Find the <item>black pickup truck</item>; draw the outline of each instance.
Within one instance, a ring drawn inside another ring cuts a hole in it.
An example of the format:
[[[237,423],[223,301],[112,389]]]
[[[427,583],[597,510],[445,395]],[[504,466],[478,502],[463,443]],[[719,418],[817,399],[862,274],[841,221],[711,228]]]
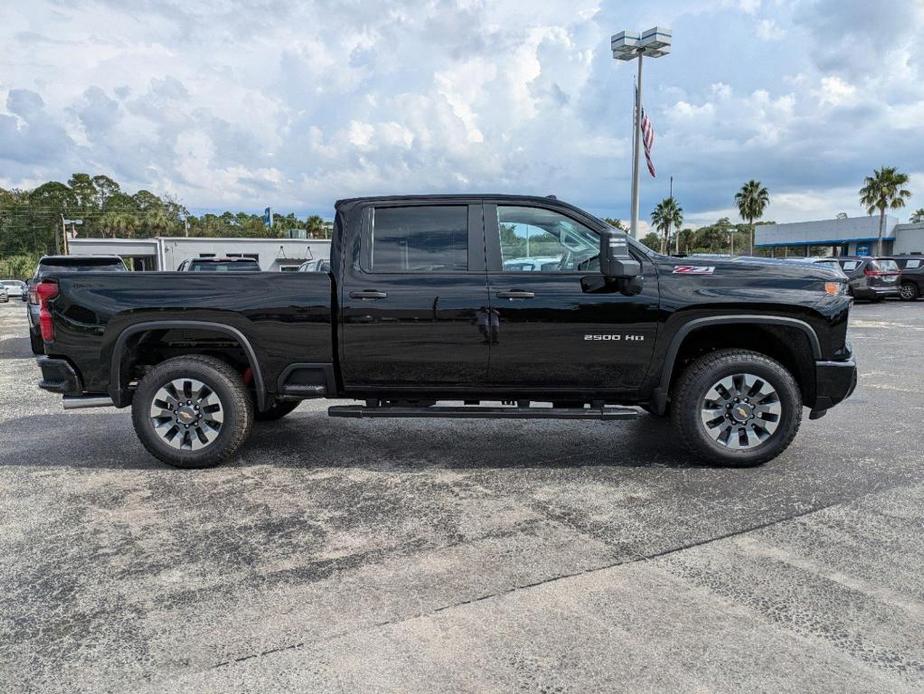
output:
[[[823,267],[747,258],[671,257],[655,254],[595,217],[554,198],[480,195],[358,198],[337,202],[330,273],[247,273],[185,273],[177,272],[48,274],[37,287],[44,349],[41,388],[64,395],[64,407],[131,406],[135,431],[150,454],[180,468],[211,466],[235,454],[256,421],[278,419],[306,398],[349,398],[358,404],[331,406],[328,414],[342,417],[545,418],[617,420],[639,416],[639,409],[672,417],[678,439],[703,459],[726,465],[757,465],[778,455],[795,438],[805,406],[816,419],[852,393],[857,372],[846,336],[850,302],[843,276]]]

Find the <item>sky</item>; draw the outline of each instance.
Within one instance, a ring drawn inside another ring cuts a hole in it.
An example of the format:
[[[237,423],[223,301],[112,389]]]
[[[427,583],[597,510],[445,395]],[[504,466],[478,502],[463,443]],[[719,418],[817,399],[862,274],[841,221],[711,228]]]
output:
[[[645,63],[643,102],[657,132],[653,155],[658,178],[641,178],[642,218],[668,193],[670,177],[689,226],[710,223],[725,215],[737,220],[732,196],[747,179],[757,178],[769,189],[772,201],[764,217],[780,222],[863,214],[856,192],[875,167],[894,165],[911,176],[912,197],[900,220],[924,202],[924,0],[666,0],[657,2],[578,0],[436,0],[428,2],[341,0],[80,0],[3,2],[0,11],[0,186],[26,188],[79,171],[111,175],[126,188],[172,195],[193,211],[237,209],[321,214],[330,218],[335,199],[363,195],[436,192],[506,192],[557,196],[602,216],[629,217],[634,64],[613,61],[609,47],[612,33],[661,25],[673,30],[672,54]]]

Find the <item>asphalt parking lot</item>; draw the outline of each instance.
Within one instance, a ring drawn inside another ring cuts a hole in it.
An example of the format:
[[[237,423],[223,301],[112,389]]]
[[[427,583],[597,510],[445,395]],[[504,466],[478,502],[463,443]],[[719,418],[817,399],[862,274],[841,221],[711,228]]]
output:
[[[285,420],[257,427],[236,463],[203,472],[168,469],[147,455],[134,436],[128,411],[89,410],[64,413],[57,397],[37,390],[22,303],[0,305],[0,680],[4,691],[589,691],[920,691],[924,684],[924,388],[924,306],[923,302],[855,306],[850,327],[862,374],[854,397],[819,421],[804,421],[796,442],[784,455],[761,468],[730,471],[691,464],[665,422],[649,417],[626,423],[328,419],[321,404],[304,404]]]

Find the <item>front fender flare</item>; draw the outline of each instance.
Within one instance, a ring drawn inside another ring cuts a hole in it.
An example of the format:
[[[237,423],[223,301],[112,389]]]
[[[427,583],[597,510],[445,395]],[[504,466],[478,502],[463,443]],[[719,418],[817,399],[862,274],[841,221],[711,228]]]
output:
[[[694,319],[682,325],[673,336],[664,358],[658,385],[652,392],[652,406],[657,414],[662,415],[666,412],[668,396],[676,359],[682,344],[686,337],[696,330],[707,326],[737,324],[772,325],[795,328],[800,330],[807,336],[815,361],[822,360],[822,351],[818,336],[814,329],[805,321],[791,317],[742,314],[736,315],[706,317]]]

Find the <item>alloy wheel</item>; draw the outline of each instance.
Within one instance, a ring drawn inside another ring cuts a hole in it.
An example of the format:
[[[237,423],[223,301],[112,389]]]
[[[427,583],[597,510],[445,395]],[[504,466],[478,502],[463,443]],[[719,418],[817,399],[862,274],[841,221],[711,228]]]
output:
[[[150,408],[150,418],[155,431],[171,447],[181,450],[199,450],[213,443],[220,431],[224,420],[224,409],[221,401],[215,391],[202,381],[186,378],[178,378],[170,381],[161,386],[156,393]]]
[[[780,398],[774,387],[765,379],[750,373],[739,373],[722,378],[707,390],[702,402],[701,419],[707,433],[717,444],[730,449],[751,449],[769,439],[778,428],[782,413]]]

